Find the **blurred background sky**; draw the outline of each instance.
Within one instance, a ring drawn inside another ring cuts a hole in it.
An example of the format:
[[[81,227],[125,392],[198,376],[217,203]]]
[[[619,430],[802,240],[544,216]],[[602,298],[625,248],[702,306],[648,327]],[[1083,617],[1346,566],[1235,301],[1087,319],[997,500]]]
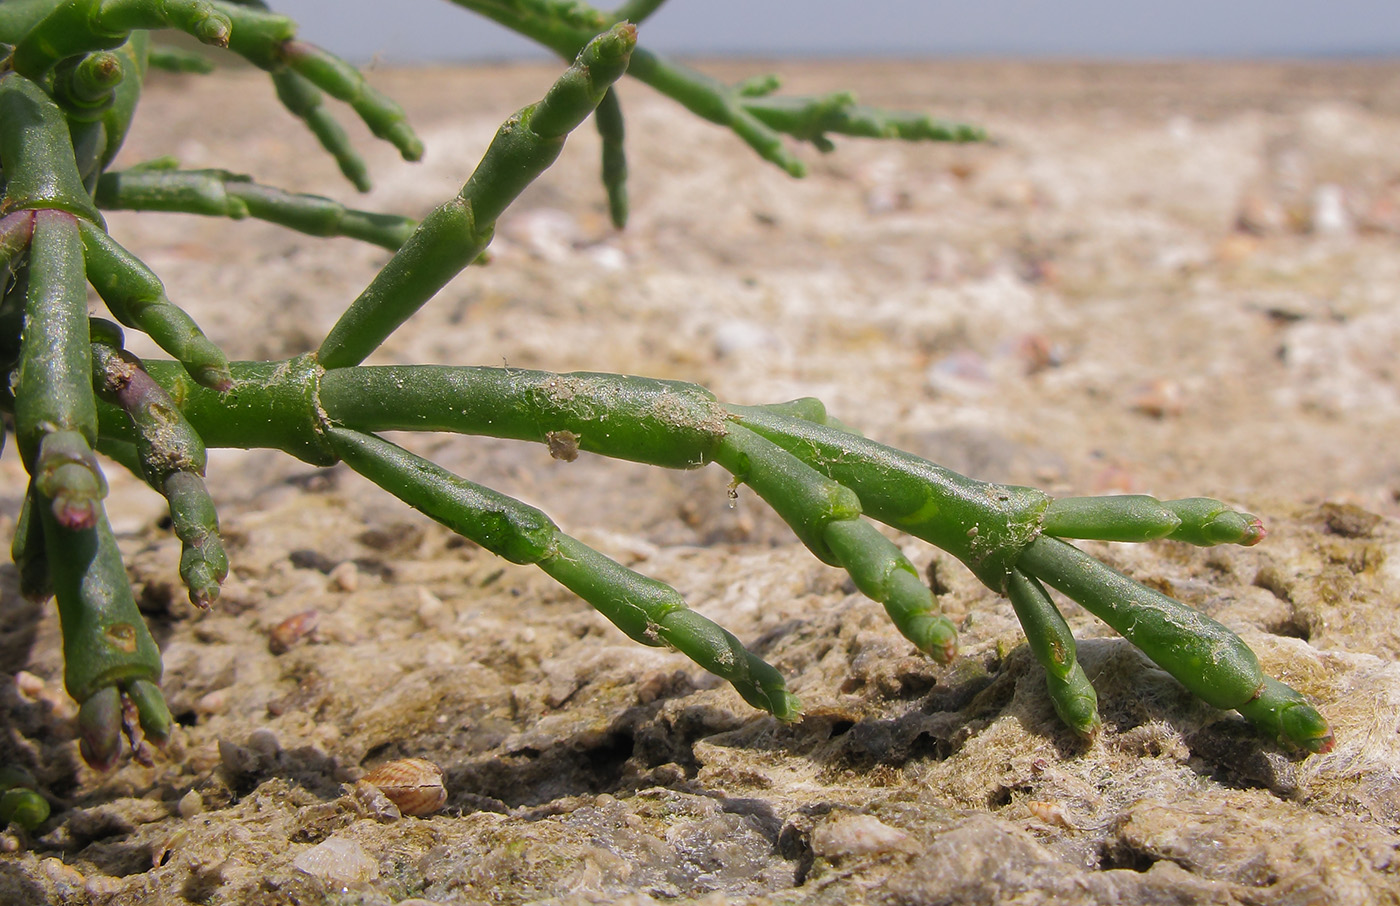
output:
[[[821,0],[670,0],[643,26],[642,39],[653,50],[681,56],[1059,57],[1104,59],[1298,57],[1364,58],[1400,55],[1400,0],[1179,0],[1149,3],[1142,0]],[[359,62],[459,62],[546,57],[531,43],[445,0],[272,0],[273,7],[301,22],[301,36]]]

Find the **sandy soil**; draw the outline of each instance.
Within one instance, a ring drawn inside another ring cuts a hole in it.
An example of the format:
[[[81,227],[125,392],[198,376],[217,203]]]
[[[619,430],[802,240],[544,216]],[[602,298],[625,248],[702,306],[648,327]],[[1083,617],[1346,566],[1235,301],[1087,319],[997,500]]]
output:
[[[634,219],[621,235],[608,228],[590,129],[502,221],[492,264],[461,277],[378,353],[377,360],[618,371],[695,381],[738,403],[814,395],[863,432],[982,478],[1041,486],[1059,495],[1122,492],[1223,497],[1265,517],[1272,535],[1252,550],[1090,544],[1095,554],[1239,630],[1271,672],[1313,696],[1336,726],[1336,751],[1301,759],[1201,703],[1076,607],[1066,608],[1107,722],[1102,738],[1086,746],[1057,724],[1012,612],[949,559],[904,538],[905,552],[947,586],[943,606],[962,624],[962,658],[944,668],[919,657],[840,573],[817,563],[747,491],[733,508],[718,471],[672,473],[489,440],[433,437],[410,441],[446,467],[545,508],[568,531],[673,586],[787,673],[807,715],[788,727],[758,714],[678,655],[635,645],[542,574],[492,559],[342,469],[317,470],[273,453],[218,452],[209,469],[235,568],[213,612],[193,613],[176,585],[177,544],[160,526],[161,502],[129,477],[114,476],[110,510],[168,669],[163,685],[181,725],[157,763],[96,776],[76,757],[53,614],[18,598],[13,567],[0,568],[3,755],[33,767],[56,812],[36,833],[6,835],[0,891],[4,903],[1183,903],[1391,903],[1400,900],[1400,667],[1400,454],[1400,67],[1389,65],[822,64],[782,65],[792,92],[855,88],[868,103],[930,110],[987,125],[994,143],[959,148],[845,141],[798,182],[759,162],[735,140],[637,85],[625,85]],[[430,151],[415,167],[364,138],[378,188],[357,200],[254,72],[153,80],[125,159],[173,153],[187,166],[222,166],[366,207],[419,215],[456,190],[505,114],[543,92],[553,69],[377,71],[374,81],[404,103]],[[109,225],[235,358],[279,358],[309,350],[387,255],[347,240],[315,240],[256,223],[114,213]],[[372,766],[405,757],[430,758],[446,772],[447,807],[434,817],[397,819],[347,783]],[[0,528],[11,529],[23,478],[12,451],[0,463]],[[278,654],[269,636],[315,623]],[[709,68],[728,79],[766,70],[729,64]]]

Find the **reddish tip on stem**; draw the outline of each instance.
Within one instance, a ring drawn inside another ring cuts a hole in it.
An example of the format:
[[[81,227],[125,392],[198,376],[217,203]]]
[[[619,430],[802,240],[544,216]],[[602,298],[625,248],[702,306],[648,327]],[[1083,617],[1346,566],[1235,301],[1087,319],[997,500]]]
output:
[[[958,651],[958,644],[956,639],[950,639],[940,647],[928,653],[940,664],[949,664],[956,658]]]
[[[190,589],[188,594],[191,604],[202,610],[210,610],[213,604],[217,601],[221,588],[215,584]]]
[[[199,370],[199,374],[195,375],[200,384],[221,393],[231,390],[235,384],[227,366],[209,366]]]
[[[97,505],[92,499],[61,496],[52,500],[52,507],[55,518],[62,527],[74,531],[94,528],[97,523]]]
[[[1259,518],[1254,518],[1249,524],[1246,529],[1243,537],[1239,543],[1245,546],[1252,546],[1262,541],[1268,535],[1267,530]]]
[[[60,525],[69,530],[89,529],[96,525],[100,511],[100,501],[106,494],[106,484],[86,443],[75,431],[59,431],[46,436],[41,445],[35,477],[39,492],[51,500],[52,512]]]

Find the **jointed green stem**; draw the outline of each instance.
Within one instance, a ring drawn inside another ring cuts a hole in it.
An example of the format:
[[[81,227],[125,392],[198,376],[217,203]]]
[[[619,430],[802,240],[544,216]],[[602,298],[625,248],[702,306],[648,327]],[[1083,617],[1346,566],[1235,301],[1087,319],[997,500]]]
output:
[[[63,632],[66,689],[80,704],[79,720],[85,759],[96,766],[112,765],[118,753],[122,726],[121,692],[132,693],[145,734],[160,742],[168,736],[172,720],[156,686],[162,673],[159,653],[135,604],[116,542],[104,514],[99,511],[97,522],[90,528],[70,529],[60,524],[44,506],[36,506],[43,520],[43,535]]]
[[[957,630],[951,620],[941,614],[932,593],[915,568],[893,542],[884,537],[873,525],[861,519],[829,522],[823,534],[823,540],[863,594],[882,605],[899,632],[920,650],[942,663],[949,663],[957,654]]]
[[[44,501],[31,491],[24,495],[11,548],[11,558],[17,569],[21,594],[31,601],[45,601],[53,595],[53,588],[44,540],[42,519],[36,509],[45,506]]]
[[[715,450],[715,461],[753,489],[777,511],[809,549],[823,562],[846,569],[862,594],[884,605],[896,628],[921,650],[946,664],[956,654],[956,630],[950,620],[942,616],[917,571],[897,547],[861,518],[861,505],[854,492],[832,480],[780,447],[739,425],[731,424]]]
[[[120,56],[108,51],[98,51],[61,62],[55,71],[54,96],[67,111],[71,123],[98,120],[115,101],[115,88],[124,78]]]
[[[288,111],[303,121],[325,150],[332,155],[343,175],[361,192],[368,192],[372,187],[367,167],[362,157],[355,151],[347,134],[326,108],[322,94],[308,79],[296,72],[286,69],[278,69],[270,74],[279,100]]]
[[[509,559],[545,564],[550,543],[561,544],[544,515],[446,473],[369,435],[384,430],[445,431],[547,442],[554,433],[568,431],[580,450],[680,469],[717,461],[771,502],[819,557],[847,568],[861,590],[885,605],[897,627],[921,649],[938,657],[952,656],[955,632],[899,550],[859,517],[862,513],[924,538],[964,559],[989,586],[1008,593],[1047,672],[1052,701],[1067,723],[1086,736],[1098,727],[1094,694],[1074,656],[1074,639],[1037,580],[1048,583],[1084,604],[1208,702],[1240,711],[1289,743],[1323,752],[1331,743],[1327,724],[1297,692],[1265,680],[1252,653],[1236,635],[1206,616],[1129,580],[1053,537],[1043,535],[1042,518],[1054,505],[1039,491],[978,482],[832,426],[819,405],[806,401],[763,407],[723,406],[695,385],[605,374],[554,374],[513,369],[430,366],[365,366],[321,370],[311,358],[282,363],[233,363],[234,387],[223,399],[168,365],[149,367],[205,439],[219,445],[280,447],[315,463],[341,458],[402,498]],[[613,575],[598,563],[575,571],[568,564],[589,559],[580,553],[547,568],[627,630],[627,604],[646,583],[613,577],[594,589],[583,581],[591,569]],[[1195,499],[1155,504],[1181,516],[1189,536],[1220,522],[1222,504]],[[671,592],[657,592],[656,607],[666,611]],[[1248,541],[1252,534],[1232,532],[1218,540]],[[1147,509],[1146,501],[1127,501],[1130,510]],[[1060,512],[1085,514],[1077,503]],[[395,464],[372,466],[387,456]]]
[[[856,105],[852,96],[844,93],[815,98],[759,99],[748,84],[733,88],[699,72],[666,59],[643,48],[636,49],[628,74],[676,101],[697,116],[733,131],[763,158],[796,177],[805,174],[805,165],[785,147],[783,133],[812,142],[821,150],[830,150],[827,132],[867,136],[949,141],[979,141],[985,134],[975,127],[935,120],[921,115],[907,115]],[[545,0],[451,0],[540,43],[568,60],[595,34],[632,14],[649,15],[659,3],[638,0],[608,14],[571,0],[566,9]]]
[[[133,31],[172,28],[185,32],[203,43],[224,46],[229,43],[232,25],[228,16],[207,0],[164,0],[160,4],[142,0],[66,0],[53,6],[52,11],[40,22],[32,26],[15,48],[11,64],[16,72],[33,79],[42,78],[57,62],[76,55],[119,47]]]
[[[1265,674],[1260,688],[1252,699],[1237,707],[1238,711],[1260,730],[1273,738],[1314,753],[1325,753],[1333,748],[1334,738],[1329,724],[1312,704],[1299,692]]]
[[[549,430],[568,430],[578,436],[580,448],[652,462],[685,466],[715,458],[773,502],[818,556],[832,560],[824,534],[828,525],[842,525],[862,507],[881,520],[930,541],[960,557],[997,591],[1015,589],[1015,600],[1051,671],[1054,702],[1072,727],[1089,734],[1098,723],[1091,689],[1074,659],[1072,637],[1034,581],[1014,570],[1013,565],[1060,588],[1089,607],[1209,702],[1236,709],[1259,693],[1263,678],[1251,653],[1233,633],[1206,617],[1097,564],[1091,581],[1069,585],[1066,567],[1048,568],[1035,553],[1069,547],[1051,538],[1036,539],[1051,501],[1038,491],[972,481],[933,464],[820,423],[816,407],[796,407],[802,418],[779,414],[777,408],[726,407],[740,422],[795,455],[794,465],[755,451],[749,435],[733,425],[715,426],[713,405],[699,389],[597,375],[551,375],[495,369],[361,368],[329,372],[322,380],[322,401],[330,415],[373,429],[449,430],[542,440]],[[1157,505],[1177,517],[1192,537],[1220,521],[1223,505],[1198,499]],[[798,476],[806,467],[798,459],[836,480],[821,486]],[[1229,531],[1212,541],[1249,541],[1253,532]],[[836,505],[845,487],[855,490],[859,504]],[[1288,739],[1302,745],[1324,745],[1293,733]],[[1168,614],[1154,631],[1152,613]],[[1226,520],[1252,526],[1252,516]],[[639,437],[625,427],[644,424]],[[685,431],[702,433],[683,440]]]
[[[71,429],[49,430],[41,436],[38,453],[31,468],[34,485],[42,499],[49,502],[49,509],[60,523],[71,528],[91,527],[97,521],[102,499],[106,496],[108,488],[93,451],[81,432]]]
[[[328,370],[320,379],[319,402],[328,419],[366,431],[403,430],[480,434],[546,443],[550,431],[569,431],[577,437],[578,450],[670,468],[694,468],[712,460],[714,448],[727,431],[727,419],[711,393],[693,384],[608,374],[580,373],[560,374],[511,368],[408,366],[365,366]]]
[[[272,12],[264,2],[247,2],[218,2],[220,13],[229,18],[232,26],[228,48],[255,66],[267,71],[274,71],[282,66],[281,47],[296,37],[296,24],[289,18]]]
[[[24,334],[14,380],[16,433],[22,456],[29,468],[34,470],[44,436],[58,432],[74,432],[83,443],[91,444],[97,437],[97,414],[92,391],[90,353],[83,260],[77,218],[59,210],[38,210],[30,246]]]
[[[1221,709],[1235,709],[1266,722],[1263,726],[1290,742],[1313,751],[1325,751],[1331,748],[1331,734],[1320,714],[1297,693],[1279,684],[1267,684],[1254,654],[1235,633],[1200,612],[1129,579],[1068,544],[1051,537],[1042,537],[1027,545],[1018,562],[1020,568],[1072,598],[1124,636],[1200,698]]]
[[[78,218],[62,210],[36,210],[30,247],[24,333],[14,379],[16,429],[21,453],[33,479],[28,494],[28,517],[18,558],[27,592],[48,591],[31,575],[41,555],[33,548],[42,542],[42,559],[59,606],[65,649],[65,686],[79,703],[84,755],[93,764],[108,765],[116,758],[122,727],[121,690],[133,691],[141,722],[147,734],[159,740],[168,735],[171,718],[155,685],[161,670],[159,654],[136,607],[121,558],[101,504],[106,485],[90,449],[97,436],[97,408],[93,392],[90,335],[85,302],[85,276]]]
[[[67,122],[60,108],[37,84],[15,72],[0,73],[0,135],[0,168],[5,176],[3,213],[25,209],[56,208],[100,224],[102,219],[86,190],[78,170]]]
[[[749,485],[783,517],[800,539],[817,558],[831,565],[841,562],[828,546],[825,536],[829,526],[835,523],[858,520],[861,514],[861,504],[855,493],[848,488],[820,474],[796,457],[740,425],[729,425],[723,439],[715,448],[714,459],[739,481]]]
[[[170,302],[158,277],[138,259],[123,248],[102,229],[90,223],[83,223],[80,228],[88,278],[118,321],[148,334],[155,343],[182,363],[194,378],[202,384],[218,389],[226,389],[231,383],[227,358],[182,309]]]
[[[1063,617],[1041,585],[1018,569],[1013,569],[1008,577],[1007,593],[1025,633],[1030,648],[1045,671],[1048,691],[1057,714],[1066,725],[1084,737],[1091,737],[1102,727],[1097,708],[1097,695],[1077,660],[1075,640]]]
[[[198,385],[177,362],[144,361],[145,370],[163,388],[208,447],[260,448],[281,450],[314,465],[329,465],[335,462],[320,432],[322,417],[317,400],[317,387],[323,370],[308,356],[281,362],[231,362],[232,387],[223,393]],[[100,404],[104,440],[135,444],[138,437],[127,414],[115,406]]]
[[[784,720],[796,720],[801,708],[777,670],[747,651],[732,634],[688,608],[677,590],[626,568],[559,531],[545,514],[509,497],[476,485],[373,435],[332,427],[325,432],[331,447],[347,464],[410,505],[497,554],[516,563],[533,563],[592,605],[633,639],[648,645],[671,645],[709,671],[729,681],[747,702]]]
[[[165,211],[240,219],[254,217],[314,236],[343,236],[369,242],[395,251],[410,237],[418,222],[409,217],[350,209],[334,200],[314,195],[293,193],[253,182],[249,177],[220,170],[173,170],[173,161],[161,161],[141,167],[103,174],[95,195],[98,205],[107,210],[134,210]]]
[[[629,212],[627,189],[627,169],[624,140],[624,121],[616,89],[612,87],[606,92],[595,112],[595,123],[601,137],[601,177],[608,195],[611,221],[618,230],[626,226]]]
[[[960,558],[987,586],[1000,593],[1005,591],[1006,577],[1021,549],[1039,533],[1041,515],[1051,502],[1049,496],[1035,489],[976,481],[923,459],[808,418],[784,415],[774,407],[730,406],[725,407],[738,421],[856,493],[865,512],[873,518],[937,546]]]
[[[332,449],[341,460],[414,508],[443,523],[457,533],[512,563],[535,564],[553,555],[559,530],[543,512],[495,491],[455,476],[442,468],[372,434],[332,426],[324,432]]]
[[[923,114],[891,112],[858,104],[855,95],[849,92],[837,92],[828,95],[808,98],[758,97],[743,102],[745,110],[771,129],[812,143],[821,151],[831,151],[834,147],[826,133],[881,139],[896,138],[909,141],[973,142],[986,140],[983,129],[971,125],[933,118]]]
[[[1259,520],[1204,497],[1164,502],[1145,497],[1053,501],[1038,490],[982,483],[858,436],[808,400],[761,407],[724,406],[695,385],[602,374],[435,367],[358,367],[390,334],[487,246],[501,212],[557,155],[568,133],[596,109],[611,214],[620,227],[627,217],[623,118],[613,84],[627,70],[706,118],[734,130],[762,155],[797,176],[803,169],[783,135],[829,150],[828,133],[969,142],[982,136],[972,127],[860,107],[849,93],[781,99],[771,76],[730,87],[635,48],[635,29],[620,18],[650,16],[661,0],[629,0],[611,14],[572,0],[458,0],[576,60],[543,99],[508,120],[459,194],[419,224],[261,186],[223,171],[177,171],[161,165],[104,175],[130,125],[147,63],[146,29],[168,25],[229,48],[271,73],[283,104],[308,123],[357,187],[369,187],[363,164],[322,104],[322,91],[349,104],[372,131],[415,160],[422,150],[398,106],[374,91],[352,67],[295,37],[295,25],[256,0],[10,0],[0,5],[0,43],[15,46],[0,71],[0,364],[7,372],[0,403],[12,408],[21,455],[31,475],[13,548],[25,594],[58,596],[70,692],[78,701],[83,755],[98,767],[116,760],[122,732],[164,739],[172,720],[158,689],[160,658],[136,608],[102,504],[106,486],[92,450],[96,442],[166,496],[183,550],[180,569],[197,604],[212,600],[227,569],[213,504],[203,484],[204,444],[280,448],[316,465],[341,460],[416,507],[509,560],[539,565],[639,642],[670,645],[731,682],[746,700],[789,721],[800,709],[779,675],[722,628],[688,609],[675,589],[632,572],[564,534],[539,510],[466,481],[374,435],[382,429],[442,430],[548,442],[566,434],[575,449],[681,469],[716,461],[769,502],[820,559],[844,568],[919,649],[945,661],[956,652],[956,635],[912,564],[866,517],[926,539],[962,559],[989,587],[1010,596],[1063,721],[1085,736],[1099,728],[1095,694],[1076,658],[1074,638],[1041,581],[1083,603],[1212,705],[1235,709],[1281,740],[1320,752],[1332,746],[1327,723],[1299,693],[1262,674],[1254,654],[1226,627],[1103,566],[1057,537],[1253,544],[1264,536]],[[93,196],[104,206],[264,219],[317,235],[348,235],[400,250],[339,321],[316,353],[285,362],[231,363],[165,295],[160,279],[107,235]],[[179,363],[145,363],[122,351],[120,331],[84,310],[89,281],[120,320],[147,333]],[[37,822],[31,791],[0,788],[0,819],[14,806]]]
[[[548,0],[450,0],[455,4],[476,12],[548,48],[565,60],[573,59],[584,45],[595,35],[624,20],[602,12],[579,2],[552,3]]]
[[[100,130],[94,137],[95,158],[89,168],[81,168],[85,186],[91,192],[102,172],[115,158],[129,129],[141,94],[147,66],[146,58],[149,41],[147,32],[136,32],[123,44],[112,51],[120,63],[122,72],[121,78],[113,90],[113,102],[105,110],[100,121]]]
[[[124,410],[133,423],[137,439],[134,448],[140,475],[168,501],[174,532],[184,545],[179,569],[194,604],[206,608],[217,598],[221,584],[228,571],[228,561],[219,537],[217,513],[203,481],[206,458],[204,444],[163,389],[143,369],[138,359],[121,349],[119,338],[115,344],[93,342],[94,383],[103,398]]]
[[[1018,561],[1020,568],[1057,589],[1085,607],[1142,650],[1198,696],[1219,708],[1234,709],[1256,696],[1263,679],[1256,657],[1232,631],[1196,610],[1137,583],[1064,542],[1044,536],[1029,544]]]
[[[783,721],[795,721],[802,713],[800,700],[788,691],[785,680],[777,670],[746,649],[733,634],[686,606],[683,597],[673,588],[629,570],[567,536],[561,535],[554,555],[538,565],[552,577],[590,603],[630,637],[646,645],[670,645],[713,674],[730,682],[745,701]]]
[[[1235,511],[1219,501],[1207,498],[1193,498],[1165,501],[1142,495],[1122,495],[1094,498],[1061,498],[1053,501],[1044,514],[1045,533],[1058,537],[1091,540],[1138,542],[1166,538],[1203,546],[1222,544],[1252,545],[1262,540],[1266,533],[1258,517]]]
[[[235,8],[234,19],[238,30],[259,36],[245,46],[239,34],[231,48],[270,73],[278,98],[289,112],[303,121],[337,162],[343,174],[361,191],[369,191],[371,185],[365,163],[351,145],[348,136],[323,105],[322,90],[349,103],[377,136],[393,143],[408,161],[421,158],[423,148],[397,104],[370,87],[356,70],[315,47],[293,40],[294,27],[290,21],[271,13],[263,0],[253,0],[238,4],[254,15],[246,18],[239,15],[246,10]]]
[[[172,471],[157,489],[168,500],[173,530],[183,544],[179,568],[181,577],[188,590],[190,601],[197,606],[208,609],[217,598],[222,584],[228,573],[229,563],[220,538],[217,512],[201,475],[191,471]]]
[[[418,160],[422,154],[422,143],[407,124],[401,107],[368,85],[356,69],[313,45],[295,40],[295,24],[285,17],[267,12],[264,4],[248,5],[217,3],[219,9],[233,23],[228,48],[269,73],[292,72],[299,78],[279,78],[276,83],[279,95],[295,115],[304,119],[358,187],[367,180],[342,134],[315,109],[319,103],[318,89],[350,105],[374,135],[393,144],[406,160]]]
[[[371,87],[354,67],[314,45],[299,41],[288,41],[281,47],[282,58],[291,69],[311,83],[350,106],[374,135],[398,148],[404,159],[412,161],[420,159],[423,152],[423,145],[406,121],[402,109],[394,102]]]
[[[763,159],[776,165],[794,177],[805,176],[806,166],[784,143],[781,133],[771,128],[750,112],[747,107],[750,100],[713,78],[650,53],[643,51],[638,53],[631,72],[636,78],[678,102],[693,114],[730,130],[753,149]]]
[[[207,395],[186,385],[176,392],[204,436],[248,438],[248,432],[263,424],[308,424],[291,412],[298,406],[359,430],[441,430],[547,442],[550,432],[571,431],[581,450],[676,468],[689,468],[715,459],[769,500],[825,561],[847,568],[863,592],[886,606],[901,631],[922,650],[947,660],[956,649],[953,624],[939,614],[928,590],[896,547],[859,519],[860,507],[853,494],[786,452],[729,421],[709,393],[694,385],[602,374],[554,374],[511,369],[420,366],[381,366],[334,369],[322,373],[256,369],[235,363],[237,380],[229,397],[246,418],[231,419]],[[315,442],[300,434],[289,434],[275,440],[263,434],[256,443],[305,450]],[[266,404],[288,407],[276,418],[267,417]],[[206,428],[204,418],[219,417]],[[281,375],[288,383],[273,384]]]
[[[297,115],[304,117],[358,185],[366,185],[362,166],[357,168],[344,136],[321,114],[313,111],[318,89],[348,103],[376,135],[394,144],[406,159],[417,160],[422,154],[422,145],[407,125],[400,107],[367,85],[357,71],[315,47],[295,41],[295,24],[285,17],[242,5],[206,0],[73,0],[15,4],[12,0],[3,6],[21,6],[8,18],[0,16],[0,41],[10,32],[18,42],[11,59],[16,73],[38,80],[62,60],[85,53],[122,47],[136,33],[167,27],[179,29],[210,45],[226,46],[254,64],[275,73],[290,72],[296,76],[279,77],[279,89]],[[126,130],[109,122],[102,161],[109,163]],[[119,88],[116,104],[129,119],[129,105]],[[138,53],[140,70],[145,68],[144,35]]]
[[[333,368],[358,364],[452,278],[481,254],[493,235],[496,218],[514,198],[556,158],[567,135],[595,108],[609,87],[625,70],[636,39],[634,29],[623,24],[593,40],[541,101],[518,112],[502,126],[473,174],[456,197],[428,214],[414,234],[346,311],[316,353],[323,366]]]
[[[170,45],[158,45],[150,48],[147,55],[148,65],[153,68],[168,72],[179,73],[210,74],[215,68],[211,61],[201,53]]]

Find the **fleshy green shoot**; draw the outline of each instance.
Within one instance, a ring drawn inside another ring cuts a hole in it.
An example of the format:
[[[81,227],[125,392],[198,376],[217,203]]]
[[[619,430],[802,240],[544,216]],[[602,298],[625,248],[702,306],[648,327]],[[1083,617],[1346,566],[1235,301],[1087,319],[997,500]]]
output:
[[[1081,736],[1101,729],[1094,688],[1077,662],[1074,638],[1045,587],[1056,589],[1102,618],[1207,703],[1240,712],[1270,737],[1315,753],[1331,748],[1328,724],[1302,695],[1262,673],[1254,655],[1233,632],[1198,612],[1109,569],[1061,539],[1253,544],[1265,536],[1259,520],[1214,500],[1129,497],[1054,500],[1036,489],[980,482],[852,433],[811,399],[758,407],[726,405],[695,384],[614,375],[457,366],[364,366],[365,358],[488,247],[499,215],[558,155],[570,132],[592,116],[603,138],[603,181],[613,219],[620,227],[628,212],[623,111],[612,85],[629,74],[735,134],[789,174],[804,171],[793,140],[830,151],[832,134],[918,141],[975,141],[983,135],[974,127],[861,106],[846,92],[806,98],[779,97],[771,76],[728,86],[637,47],[636,27],[660,2],[631,2],[608,14],[581,4],[521,0],[457,0],[573,61],[542,98],[508,118],[462,189],[419,222],[268,186],[225,170],[184,170],[168,159],[121,171],[109,169],[133,116],[148,65],[203,72],[208,61],[150,47],[147,30],[173,27],[269,71],[281,102],[312,130],[356,188],[368,188],[367,170],[330,114],[329,95],[410,160],[423,150],[399,107],[368,86],[353,67],[295,37],[295,25],[259,3],[206,0],[21,0],[0,5],[0,270],[0,400],[30,479],[12,548],[25,594],[58,599],[68,690],[77,702],[81,752],[96,767],[117,763],[124,735],[139,758],[169,735],[172,720],[159,690],[161,658],[138,610],[105,511],[102,454],[136,473],[165,497],[183,550],[179,570],[195,605],[212,606],[229,566],[204,474],[207,447],[273,447],[317,466],[339,462],[507,561],[538,566],[642,644],[671,646],[730,683],[744,700],[786,722],[799,719],[802,707],[779,673],[726,630],[688,608],[678,591],[614,562],[565,534],[541,511],[450,473],[378,436],[392,430],[481,434],[544,443],[567,437],[578,450],[672,468],[715,463],[767,501],[818,559],[846,571],[918,651],[945,663],[957,653],[956,629],[908,559],[873,523],[880,522],[949,551],[1015,607],[1061,720]],[[262,219],[316,236],[351,236],[396,252],[311,354],[286,361],[232,363],[166,291],[159,277],[107,232],[101,208]],[[0,815],[30,826],[43,822],[47,805],[26,783],[0,789]],[[86,312],[89,285],[124,328],[149,336],[170,358],[140,358],[125,350],[122,327]]]

